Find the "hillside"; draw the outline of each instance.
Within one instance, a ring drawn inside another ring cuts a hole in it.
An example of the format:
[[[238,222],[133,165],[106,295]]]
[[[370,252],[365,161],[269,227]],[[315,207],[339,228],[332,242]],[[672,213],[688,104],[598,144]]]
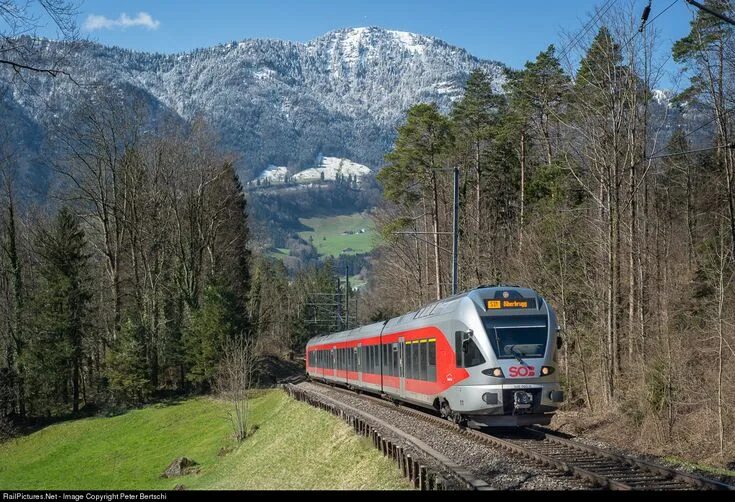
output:
[[[371,27],[343,29],[331,32],[306,43],[255,39],[233,42],[180,54],[142,53],[84,41],[71,43],[39,41],[40,64],[64,59],[66,69],[81,86],[66,79],[48,79],[31,74],[23,84],[0,86],[0,101],[6,119],[17,126],[19,138],[28,150],[37,151],[55,125],[68,119],[80,95],[99,83],[139,96],[159,116],[171,114],[187,119],[201,114],[215,126],[225,147],[240,154],[246,181],[270,165],[301,169],[311,168],[318,155],[344,157],[369,166],[379,166],[394,137],[394,130],[406,109],[417,102],[435,101],[445,112],[462,94],[467,75],[477,67],[486,69],[498,90],[504,81],[502,64],[475,58],[464,50],[428,36]],[[13,82],[11,69],[0,68],[0,82]]]
[[[313,245],[321,256],[328,256],[337,257],[343,254],[368,253],[378,244],[378,236],[375,231],[373,220],[367,214],[361,213],[339,215],[330,217],[300,218],[300,222],[311,230],[298,233],[300,237]]]
[[[270,391],[251,402],[253,423],[258,426],[257,431],[234,451],[223,455],[222,447],[232,447],[223,403],[205,398],[194,399],[168,405],[156,405],[108,418],[91,418],[60,423],[9,443],[0,444],[0,490],[35,489],[171,489],[180,483],[189,489],[403,489],[410,488],[394,464],[384,457],[368,443],[354,435],[348,426],[329,414],[292,400],[280,391]],[[159,477],[170,462],[178,456],[186,456],[200,463],[200,473],[167,479]]]
[[[315,167],[305,169],[289,176],[288,168],[284,166],[269,166],[261,172],[255,178],[246,183],[247,187],[259,186],[264,184],[273,185],[283,184],[287,181],[298,184],[304,184],[323,181],[335,181],[339,176],[345,179],[354,178],[357,182],[370,175],[373,171],[368,167],[345,158],[333,157],[322,157]]]

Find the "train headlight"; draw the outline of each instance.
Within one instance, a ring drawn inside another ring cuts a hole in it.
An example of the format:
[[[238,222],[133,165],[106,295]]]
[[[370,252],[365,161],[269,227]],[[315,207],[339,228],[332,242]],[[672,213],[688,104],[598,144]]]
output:
[[[541,370],[541,374],[542,376],[546,376],[552,374],[555,370],[555,368],[554,367],[546,366],[542,366]]]
[[[490,368],[482,371],[482,373],[488,376],[492,376],[494,377],[501,378],[504,376],[503,372],[501,368]]]

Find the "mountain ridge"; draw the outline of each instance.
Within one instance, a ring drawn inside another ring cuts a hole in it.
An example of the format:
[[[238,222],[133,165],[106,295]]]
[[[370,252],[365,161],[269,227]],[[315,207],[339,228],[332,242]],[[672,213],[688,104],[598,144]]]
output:
[[[8,109],[14,109],[17,121],[29,120],[43,130],[51,128],[55,120],[65,120],[88,84],[98,82],[117,87],[128,86],[148,99],[186,119],[202,114],[214,126],[226,148],[241,154],[247,178],[270,165],[283,165],[295,168],[308,168],[320,154],[351,159],[374,169],[379,167],[395,136],[395,130],[407,108],[419,102],[435,102],[445,112],[462,94],[465,81],[472,69],[481,68],[488,73],[497,91],[502,88],[506,68],[502,63],[477,58],[465,50],[431,36],[374,27],[336,29],[306,42],[254,38],[171,54],[130,50],[89,41],[60,42],[47,39],[37,41],[40,65],[65,57],[67,70],[83,85],[81,89],[63,78],[53,79],[31,74],[26,80],[38,92],[34,95],[12,87],[0,99],[9,100]]]

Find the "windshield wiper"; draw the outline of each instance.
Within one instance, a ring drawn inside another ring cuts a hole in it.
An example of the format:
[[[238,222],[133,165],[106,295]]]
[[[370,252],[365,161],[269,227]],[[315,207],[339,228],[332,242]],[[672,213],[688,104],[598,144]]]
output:
[[[519,350],[515,348],[515,345],[509,346],[511,351],[515,356],[518,361],[522,363],[522,357],[526,355],[525,354]]]
[[[496,341],[497,353],[500,354],[501,350],[500,342],[499,339],[497,331],[497,327],[493,327],[495,337]]]

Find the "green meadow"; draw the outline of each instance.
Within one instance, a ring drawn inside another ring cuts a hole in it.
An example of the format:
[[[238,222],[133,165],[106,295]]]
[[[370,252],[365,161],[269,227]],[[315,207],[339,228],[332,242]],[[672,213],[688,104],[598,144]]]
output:
[[[160,404],[130,411],[118,416],[89,418],[58,423],[26,436],[0,444],[0,490],[27,489],[172,489],[178,484],[187,489],[410,489],[395,465],[373,448],[370,442],[358,436],[343,422],[327,413],[291,399],[281,390],[271,390],[251,399],[251,423],[257,427],[254,433],[238,446],[232,439],[226,415],[227,404],[210,398],[196,398],[170,404]],[[198,462],[198,472],[171,479],[160,478],[171,461],[183,455]]]
[[[353,213],[355,214],[313,218],[300,218],[300,222],[312,230],[300,232],[299,236],[305,240],[312,242],[320,255],[337,257],[341,254],[352,254],[369,252],[376,246],[378,237],[372,219],[364,213]]]

